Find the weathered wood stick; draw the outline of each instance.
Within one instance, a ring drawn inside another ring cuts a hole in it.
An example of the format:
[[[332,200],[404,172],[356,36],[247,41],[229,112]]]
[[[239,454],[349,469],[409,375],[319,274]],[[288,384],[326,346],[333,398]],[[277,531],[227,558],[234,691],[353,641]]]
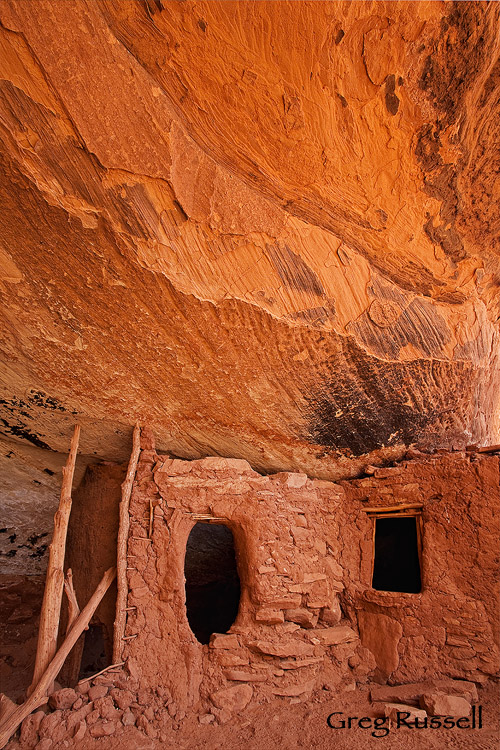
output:
[[[81,685],[107,672],[118,668],[124,665],[126,662],[118,662],[120,663],[110,665],[97,673],[90,676],[81,680],[79,680],[78,685]]]
[[[200,521],[214,522],[227,521],[228,519],[224,517],[219,517],[211,516],[207,514],[192,513],[188,515],[190,515],[193,520]]]
[[[48,690],[57,676],[69,653],[82,633],[88,625],[96,609],[116,575],[116,568],[110,568],[105,573],[89,601],[77,618],[61,646],[42,675],[38,683],[27,700],[13,711],[0,725],[0,750],[5,746],[11,736],[26,717],[34,710],[46,702]]]
[[[149,502],[149,526],[148,537],[150,538],[152,537],[153,525],[153,507],[152,500],[150,497]]]
[[[72,571],[69,567],[64,582],[64,588],[68,601],[68,621],[66,631],[66,635],[68,634],[73,624],[80,612],[80,610],[73,585]]]
[[[54,516],[54,528],[53,535],[49,550],[49,557],[44,594],[41,611],[35,664],[32,682],[28,690],[28,696],[32,692],[53,658],[57,648],[57,644],[64,579],[64,563],[67,531],[72,502],[71,492],[80,432],[80,426],[76,424],[71,442],[70,452],[64,468],[59,507]]]
[[[485,446],[478,449],[477,450],[478,453],[482,453],[495,452],[500,451],[500,444],[495,444],[497,445]]]
[[[6,719],[8,715],[10,715],[17,707],[16,703],[9,698],[4,694],[0,694],[0,723]]]
[[[130,499],[140,451],[140,428],[138,422],[133,429],[133,446],[125,479],[122,485],[122,494],[119,509],[119,527],[117,543],[117,590],[116,613],[114,625],[113,652],[113,662],[121,662],[123,647],[123,638],[125,630],[128,589],[127,574],[127,551],[130,520],[129,511]]]
[[[466,447],[466,451],[469,452],[483,453],[494,452],[500,451],[500,444],[496,444],[488,446],[479,447],[476,443],[475,445],[470,445]]]
[[[159,506],[162,500],[156,499],[154,500],[150,499],[149,504],[150,502],[149,523],[149,535],[148,533],[149,538],[152,538],[153,530],[153,525],[155,508]]]
[[[397,512],[398,511],[413,509],[423,509],[423,503],[413,503],[409,504],[404,504],[389,506],[375,506],[365,507],[360,510],[369,513],[377,513],[391,511]]]

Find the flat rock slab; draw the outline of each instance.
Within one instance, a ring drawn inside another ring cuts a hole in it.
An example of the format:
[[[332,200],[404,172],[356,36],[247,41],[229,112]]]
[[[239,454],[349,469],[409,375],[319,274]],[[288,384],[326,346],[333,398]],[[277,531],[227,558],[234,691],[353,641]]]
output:
[[[296,609],[287,609],[285,613],[286,619],[299,625],[304,628],[309,629],[314,628],[318,620],[318,615],[305,608],[298,608]]]
[[[210,643],[210,648],[228,649],[239,648],[240,644],[237,635],[233,634],[220,634],[216,633],[211,636]]]
[[[296,697],[312,691],[316,682],[312,680],[305,683],[290,686],[286,687],[273,689],[273,693],[278,696],[287,697]]]
[[[337,645],[354,641],[359,639],[358,634],[351,628],[348,626],[341,625],[328,628],[314,630],[309,633],[319,639],[323,645]]]
[[[418,702],[421,696],[427,693],[440,691],[448,695],[458,695],[473,703],[478,701],[477,689],[474,683],[460,680],[433,680],[428,682],[413,683],[391,686],[383,686],[371,689],[370,693],[372,701],[395,702],[404,702],[413,701]]]
[[[431,693],[426,693],[420,697],[420,706],[427,711],[428,715],[433,716],[447,716],[456,717],[469,716],[471,709],[471,705],[468,700],[460,696],[454,695],[448,695],[441,692],[433,692]]]
[[[256,616],[256,621],[259,622],[271,625],[275,624],[279,624],[284,622],[284,612],[280,609],[262,608],[257,611]]]
[[[298,656],[312,656],[314,652],[313,644],[309,644],[299,640],[280,642],[262,641],[253,641],[249,646],[253,650],[265,654],[284,658]]]

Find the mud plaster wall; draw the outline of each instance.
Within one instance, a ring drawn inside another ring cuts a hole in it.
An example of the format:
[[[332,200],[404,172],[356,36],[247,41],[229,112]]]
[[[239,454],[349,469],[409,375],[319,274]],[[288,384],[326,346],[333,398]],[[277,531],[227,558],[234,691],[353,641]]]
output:
[[[456,453],[422,457],[388,468],[376,469],[372,477],[341,483],[346,496],[341,511],[343,529],[350,530],[339,538],[338,560],[343,569],[345,586],[342,603],[349,617],[358,624],[362,642],[374,652],[379,667],[395,681],[407,682],[435,675],[446,675],[481,681],[498,670],[499,605],[499,457],[476,454]],[[362,510],[368,506],[419,502],[423,504],[422,593],[406,594],[375,591],[370,587],[374,521]]]
[[[189,462],[156,455],[152,438],[143,435],[141,455],[131,501],[132,522],[129,543],[129,608],[125,654],[131,672],[145,689],[163,686],[173,697],[179,715],[209,699],[218,706],[234,685],[245,691],[244,699],[283,696],[299,701],[321,686],[333,689],[373,676],[396,681],[434,675],[452,675],[482,679],[496,669],[498,658],[492,632],[496,578],[493,505],[498,503],[498,459],[450,455],[407,462],[394,470],[381,470],[371,479],[337,485],[290,472],[261,477],[243,460],[212,458]],[[202,646],[193,636],[186,617],[183,567],[186,543],[197,513],[225,519],[234,535],[242,591],[239,614],[228,635],[216,635],[209,646]],[[382,593],[371,590],[372,522],[361,509],[367,500],[386,503],[417,497],[424,502],[423,593],[415,595]],[[148,540],[150,507],[154,507],[153,536]],[[359,642],[358,627],[364,642],[372,651]]]

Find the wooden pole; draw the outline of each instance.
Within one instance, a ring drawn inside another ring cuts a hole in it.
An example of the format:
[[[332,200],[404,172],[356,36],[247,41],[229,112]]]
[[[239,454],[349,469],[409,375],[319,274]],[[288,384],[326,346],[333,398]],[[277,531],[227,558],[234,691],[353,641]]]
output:
[[[7,696],[3,694],[0,694],[0,724],[17,708],[16,704]]]
[[[80,611],[75,591],[73,586],[72,571],[69,567],[64,582],[64,588],[68,601],[68,620],[66,630],[66,635],[68,634],[73,624],[79,615]]]
[[[64,578],[64,563],[67,531],[72,502],[71,492],[80,432],[80,426],[76,424],[71,442],[70,452],[64,468],[59,507],[54,517],[54,528],[52,540],[49,551],[49,557],[44,595],[41,612],[36,657],[33,678],[28,692],[29,696],[56,653],[63,590]]]
[[[123,640],[125,631],[128,590],[127,573],[127,553],[130,519],[129,511],[130,499],[140,451],[140,428],[138,422],[133,429],[133,445],[125,480],[122,484],[122,494],[119,509],[119,527],[117,543],[117,590],[116,613],[114,625],[113,652],[113,662],[117,663],[122,660],[122,653],[124,644]]]
[[[47,694],[50,687],[57,676],[69,653],[82,633],[88,625],[96,609],[116,575],[116,568],[111,568],[107,570],[86,606],[77,618],[61,646],[43,673],[39,681],[35,686],[29,698],[6,717],[4,721],[0,723],[0,750],[4,747],[17,728],[30,713],[47,701]]]
[[[120,662],[115,664],[110,665],[97,673],[94,674],[89,677],[79,680],[78,685],[81,685],[96,678],[97,677],[105,673],[118,669],[126,663],[124,662]]]

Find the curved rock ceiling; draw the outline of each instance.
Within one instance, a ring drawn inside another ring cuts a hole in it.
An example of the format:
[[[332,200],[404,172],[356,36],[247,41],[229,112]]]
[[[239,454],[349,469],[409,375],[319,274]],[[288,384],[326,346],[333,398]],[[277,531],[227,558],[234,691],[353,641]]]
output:
[[[160,449],[185,458],[218,454],[246,458],[257,470],[298,469],[323,477],[353,476],[369,463],[397,458],[410,443],[428,449],[500,442],[498,335],[500,274],[499,210],[500,136],[500,7],[497,3],[377,2],[106,0],[3,0],[0,5],[1,260],[4,454],[35,471],[58,470],[75,420],[81,424],[84,460],[122,460],[128,457],[131,424],[138,420],[152,424]]]

